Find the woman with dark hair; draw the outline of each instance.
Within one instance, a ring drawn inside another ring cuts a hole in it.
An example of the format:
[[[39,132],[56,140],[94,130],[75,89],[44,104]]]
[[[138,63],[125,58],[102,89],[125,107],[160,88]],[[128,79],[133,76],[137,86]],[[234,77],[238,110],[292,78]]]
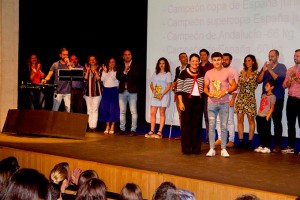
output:
[[[199,67],[200,59],[199,55],[195,53],[192,53],[189,58],[190,67],[185,69],[180,75],[177,81],[177,88],[176,92],[178,99],[179,103],[179,107],[181,111],[181,150],[183,154],[201,154],[201,147],[202,137],[201,139],[202,120],[204,109],[203,91],[204,77],[204,71]]]
[[[62,200],[62,195],[61,190],[59,185],[52,182],[50,182],[48,186],[48,191],[47,195],[46,200]]]
[[[103,66],[103,72],[101,78],[104,87],[103,88],[103,93],[100,108],[100,121],[105,122],[106,122],[106,128],[104,132],[104,134],[114,134],[115,127],[115,123],[120,121],[119,95],[118,92],[119,81],[116,78],[116,62],[115,58],[112,57],[108,59],[107,64]]]
[[[180,198],[178,194],[176,186],[171,182],[166,181],[162,183],[161,183],[159,187],[157,188],[152,197],[152,200],[164,200],[169,199],[176,200],[180,200]]]
[[[122,189],[121,191],[119,200],[143,200],[142,193],[141,189],[140,188],[137,184],[133,183],[127,183]]]
[[[11,157],[4,158],[0,163],[0,192],[5,188],[9,180],[9,179],[20,167],[18,163],[17,158],[11,156]]]
[[[75,200],[106,200],[106,196],[107,188],[105,184],[102,180],[94,178],[91,179],[83,183],[78,189]]]
[[[255,117],[257,113],[256,104],[255,91],[258,84],[256,80],[258,75],[258,65],[256,59],[254,55],[248,54],[244,59],[243,68],[239,74],[238,87],[239,92],[237,98],[235,105],[235,113],[237,113],[238,127],[239,144],[238,145],[240,148],[244,146],[244,140],[243,142],[244,134],[244,115],[247,115],[249,126],[249,136],[248,141],[246,145],[247,148],[252,148],[252,140],[254,136],[255,126]]]
[[[25,168],[18,170],[11,178],[7,186],[1,193],[0,199],[3,200],[36,200],[45,199],[47,194],[48,188],[48,182],[47,178],[36,170],[34,169]]]
[[[92,170],[86,170],[82,172],[79,177],[78,182],[78,188],[85,182],[93,178],[99,178],[99,177],[96,171]]]
[[[146,134],[145,135],[146,138],[155,138],[160,139],[162,138],[162,134],[163,128],[165,124],[165,113],[168,106],[169,108],[170,102],[170,97],[171,99],[170,91],[172,84],[172,79],[170,71],[170,65],[167,59],[163,57],[157,61],[156,66],[156,70],[153,74],[151,79],[150,88],[152,92],[151,94],[150,103],[150,131]],[[159,129],[156,134],[155,132],[156,118],[156,114],[158,110],[159,108],[160,116],[160,122]]]

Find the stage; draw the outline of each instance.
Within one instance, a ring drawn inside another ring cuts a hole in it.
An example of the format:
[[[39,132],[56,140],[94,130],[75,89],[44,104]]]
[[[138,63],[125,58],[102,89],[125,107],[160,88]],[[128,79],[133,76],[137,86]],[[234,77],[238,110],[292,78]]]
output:
[[[101,132],[96,133],[86,133],[86,137],[82,140],[30,135],[0,134],[1,158],[7,156],[10,152],[20,160],[21,167],[30,167],[34,166],[44,173],[48,173],[52,166],[59,160],[66,160],[84,169],[87,167],[99,167],[95,163],[103,164],[100,168],[109,166],[114,167],[114,172],[110,174],[109,178],[105,176],[103,178],[109,187],[110,191],[119,192],[122,185],[124,185],[123,181],[129,181],[136,182],[141,186],[144,198],[150,199],[156,187],[164,180],[170,180],[175,182],[176,186],[184,189],[188,189],[192,191],[196,194],[197,199],[234,199],[238,193],[255,193],[262,199],[293,199],[300,194],[300,157],[293,154],[262,154],[251,151],[232,148],[227,149],[231,158],[224,158],[220,156],[220,147],[217,148],[217,155],[214,157],[206,157],[205,155],[209,149],[209,145],[202,142],[202,154],[198,155],[182,155],[180,148],[180,140],[168,139],[154,139],[146,138],[141,134],[135,137],[123,136],[105,135]],[[125,173],[133,173],[129,178],[118,177],[121,173],[116,173],[116,169],[124,169],[129,170]],[[134,173],[140,173],[144,174],[136,180]],[[29,159],[42,159],[33,163]],[[94,163],[90,165],[84,165],[85,162]],[[157,179],[152,177],[159,175]],[[51,162],[45,164],[49,159]],[[34,156],[30,156],[32,151]]]

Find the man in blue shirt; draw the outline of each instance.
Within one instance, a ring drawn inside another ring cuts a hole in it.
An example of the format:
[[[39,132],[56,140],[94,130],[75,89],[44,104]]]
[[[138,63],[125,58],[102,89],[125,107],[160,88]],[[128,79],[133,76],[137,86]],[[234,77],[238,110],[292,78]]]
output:
[[[284,104],[285,89],[284,89],[282,85],[285,78],[286,73],[287,69],[285,65],[281,63],[278,63],[279,55],[279,54],[278,50],[274,49],[269,51],[269,61],[265,62],[265,63],[257,78],[257,82],[259,83],[263,83],[262,89],[262,93],[264,93],[264,87],[266,82],[271,79],[274,79],[276,83],[274,89],[273,88],[273,93],[276,97],[275,107],[272,116],[272,118],[274,126],[274,132],[275,144],[274,148],[272,152],[276,153],[280,152],[281,148],[282,132],[283,131],[282,124],[282,112]]]

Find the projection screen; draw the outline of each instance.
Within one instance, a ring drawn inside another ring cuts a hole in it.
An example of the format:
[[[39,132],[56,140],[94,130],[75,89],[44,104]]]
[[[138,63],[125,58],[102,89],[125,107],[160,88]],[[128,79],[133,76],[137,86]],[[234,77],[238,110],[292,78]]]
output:
[[[233,60],[232,64],[240,73],[244,57],[249,54],[255,55],[259,65],[259,70],[262,68],[263,64],[268,58],[268,52],[272,49],[277,49],[280,53],[279,62],[285,64],[287,69],[295,64],[293,58],[295,50],[300,48],[300,38],[299,34],[300,24],[300,1],[296,0],[219,0],[212,1],[208,0],[148,0],[147,67],[146,100],[146,121],[150,122],[150,106],[149,101],[151,94],[149,85],[152,74],[154,73],[157,60],[161,57],[167,58],[170,63],[171,67],[172,78],[174,79],[175,73],[175,68],[180,65],[178,57],[179,53],[185,52],[189,55],[192,53],[199,53],[200,49],[205,48],[211,53],[218,51],[222,53],[227,52],[233,54]],[[179,125],[179,120],[176,108],[174,104],[174,96],[172,93],[171,105],[167,108],[166,117],[166,124]],[[283,136],[287,136],[287,125],[285,107],[284,105],[282,122],[283,124]],[[260,83],[256,91],[257,107],[259,104],[262,88]],[[244,131],[248,132],[248,126],[247,117],[245,117],[245,123]],[[297,137],[299,137],[299,127],[297,123]],[[157,114],[157,123],[159,123],[159,111]],[[287,91],[286,89],[285,105],[287,98]],[[205,128],[205,122],[202,127]],[[237,123],[235,116],[235,124]]]

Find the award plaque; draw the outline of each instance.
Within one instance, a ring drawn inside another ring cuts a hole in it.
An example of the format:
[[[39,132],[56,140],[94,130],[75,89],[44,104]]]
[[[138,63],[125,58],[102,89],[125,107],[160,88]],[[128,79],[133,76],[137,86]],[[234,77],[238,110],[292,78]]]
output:
[[[214,97],[218,97],[220,95],[221,91],[220,89],[221,85],[221,81],[219,80],[214,80],[212,81],[212,85],[213,87],[211,89],[211,93]]]
[[[161,89],[162,91],[162,86],[158,86],[157,83],[154,88],[155,89],[154,98],[155,98],[159,99],[162,95],[161,91],[162,93]]]

